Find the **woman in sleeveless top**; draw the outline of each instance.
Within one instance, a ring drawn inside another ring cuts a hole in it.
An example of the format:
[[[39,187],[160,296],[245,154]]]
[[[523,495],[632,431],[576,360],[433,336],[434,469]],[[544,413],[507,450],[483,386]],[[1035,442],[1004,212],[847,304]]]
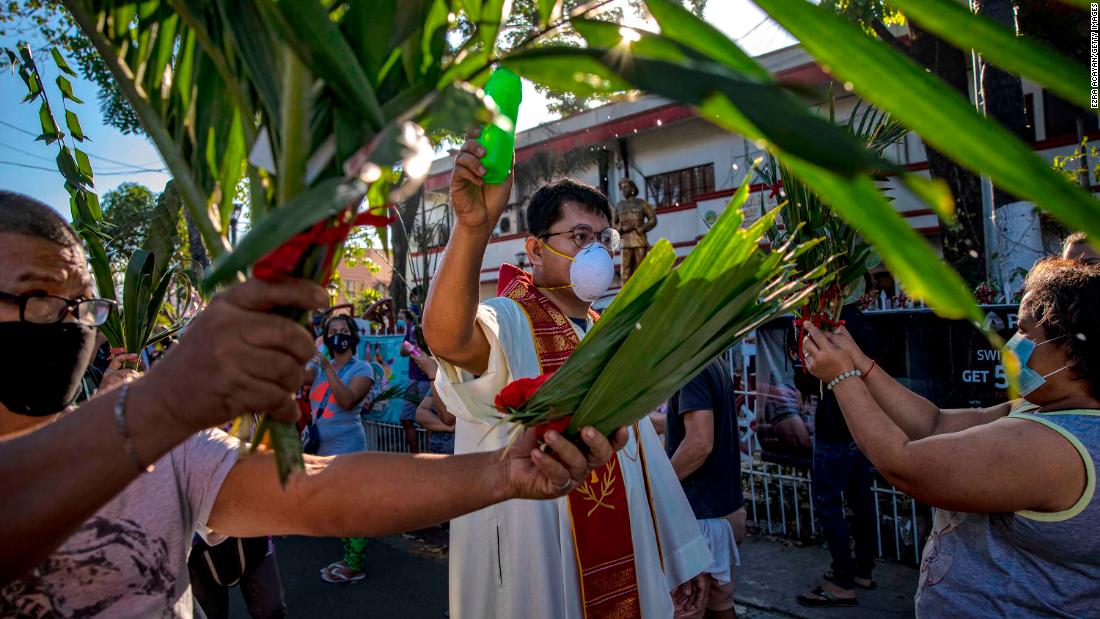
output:
[[[1022,363],[1016,373],[1022,399],[983,409],[942,410],[892,379],[857,347],[843,327],[831,335],[812,328],[804,343],[809,371],[832,386],[856,442],[886,479],[919,501],[935,506],[933,529],[924,552],[916,601],[918,617],[1000,616],[1094,616],[1100,592],[1100,503],[1094,496],[1100,448],[1100,267],[1053,258],[1038,263],[1027,277],[1019,314],[1019,332],[1008,344]]]

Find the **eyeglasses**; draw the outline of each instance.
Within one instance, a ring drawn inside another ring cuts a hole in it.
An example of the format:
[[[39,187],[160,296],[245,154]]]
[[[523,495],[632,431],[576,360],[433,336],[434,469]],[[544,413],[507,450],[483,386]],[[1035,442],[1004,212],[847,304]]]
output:
[[[101,326],[107,319],[112,309],[118,304],[113,300],[96,298],[88,299],[73,299],[40,293],[21,295],[0,292],[0,301],[13,303],[19,306],[21,321],[42,324],[60,323],[70,312],[78,323],[88,326]]]
[[[555,232],[542,235],[538,238],[543,239],[559,235],[569,234],[578,248],[585,249],[597,241],[610,252],[618,251],[621,246],[621,235],[616,229],[609,227],[597,233],[589,226],[585,224],[579,224],[568,231]]]

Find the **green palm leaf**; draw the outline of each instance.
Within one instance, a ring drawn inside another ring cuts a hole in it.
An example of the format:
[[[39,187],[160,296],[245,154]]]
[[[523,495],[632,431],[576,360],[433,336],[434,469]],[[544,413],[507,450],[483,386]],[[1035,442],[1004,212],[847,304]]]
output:
[[[853,24],[825,8],[800,0],[756,0],[757,4],[801,42],[806,50],[840,79],[847,81],[869,102],[889,112],[933,146],[960,164],[980,174],[987,174],[998,186],[1019,197],[1033,201],[1071,227],[1085,232],[1093,238],[1100,238],[1100,203],[1077,186],[1064,180],[1026,145],[1000,124],[979,116],[970,102],[915,63],[878,40],[866,36]]]
[[[743,230],[741,209],[749,193],[747,177],[714,227],[677,269],[669,271],[676,255],[665,239],[656,244],[641,266],[567,362],[518,410],[510,412],[506,419],[528,426],[572,414],[568,433],[575,433],[589,424],[606,433],[644,416],[706,366],[709,362],[754,327],[802,302],[823,268],[799,278],[791,276],[798,249],[785,246],[763,251],[761,243],[775,216],[774,210]]]
[[[977,49],[987,61],[1019,75],[1033,80],[1083,109],[1091,108],[1087,89],[1083,85],[1088,84],[1089,76],[1085,67],[1028,38],[1019,36],[983,16],[975,14],[964,5],[952,0],[889,0],[911,20],[919,24],[925,29],[962,50]]]

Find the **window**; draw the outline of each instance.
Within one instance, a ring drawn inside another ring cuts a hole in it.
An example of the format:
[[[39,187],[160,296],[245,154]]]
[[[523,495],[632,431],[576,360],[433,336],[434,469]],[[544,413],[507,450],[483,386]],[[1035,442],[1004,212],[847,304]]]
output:
[[[1043,93],[1044,115],[1046,132],[1045,139],[1063,138],[1070,136],[1077,138],[1077,115],[1081,112],[1084,122],[1084,132],[1088,133],[1097,129],[1098,125],[1098,120],[1096,115],[1083,110],[1049,92],[1044,89]]]
[[[714,164],[706,164],[645,177],[646,191],[646,200],[653,204],[658,208],[666,208],[696,201],[697,195],[714,191]]]

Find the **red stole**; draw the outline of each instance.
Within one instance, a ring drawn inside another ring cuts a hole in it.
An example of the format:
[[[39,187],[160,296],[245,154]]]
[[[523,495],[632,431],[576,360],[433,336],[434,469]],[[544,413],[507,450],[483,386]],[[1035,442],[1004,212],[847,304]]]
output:
[[[603,468],[594,471],[585,483],[567,496],[573,533],[574,548],[578,565],[583,612],[586,619],[641,617],[640,593],[638,589],[627,493],[617,453]],[[497,295],[513,299],[520,305],[530,321],[541,372],[553,372],[563,365],[579,343],[571,322],[548,298],[537,290],[530,275],[510,264],[501,265]],[[598,319],[598,314],[589,310],[592,319]]]

